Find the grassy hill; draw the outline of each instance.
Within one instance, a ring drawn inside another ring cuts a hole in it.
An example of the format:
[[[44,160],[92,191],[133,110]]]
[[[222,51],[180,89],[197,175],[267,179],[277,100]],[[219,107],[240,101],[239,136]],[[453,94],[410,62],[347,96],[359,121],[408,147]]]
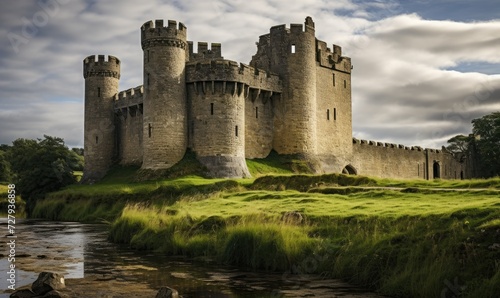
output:
[[[35,208],[35,216],[60,220],[103,221],[110,223],[110,240],[126,243],[137,249],[152,250],[166,254],[212,259],[219,262],[257,269],[287,271],[297,274],[321,274],[368,286],[384,294],[396,297],[439,297],[455,279],[461,285],[463,297],[495,297],[500,291],[500,179],[456,181],[394,180],[332,174],[326,175],[293,174],[302,166],[300,162],[274,156],[270,159],[249,161],[249,168],[256,179],[207,179],[198,175],[178,176],[170,174],[156,176],[155,180],[145,181],[137,178],[145,174],[136,168],[116,168],[102,181],[93,185],[75,185],[51,194]]]

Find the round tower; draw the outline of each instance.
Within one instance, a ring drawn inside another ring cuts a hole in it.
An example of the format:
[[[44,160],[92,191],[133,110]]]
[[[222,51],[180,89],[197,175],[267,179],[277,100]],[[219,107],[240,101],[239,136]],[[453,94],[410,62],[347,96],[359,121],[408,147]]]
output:
[[[188,96],[190,100],[190,134],[192,138],[191,148],[196,154],[197,158],[207,169],[210,176],[219,178],[232,178],[251,177],[245,159],[245,95],[248,95],[249,86],[243,82],[233,81],[238,77],[240,70],[243,75],[243,69],[239,69],[236,63],[232,64],[232,61],[222,60],[216,62],[212,60],[211,63],[206,63],[188,66]],[[194,79],[197,73],[212,74],[209,81],[194,81],[189,78]],[[248,77],[253,76],[247,72]]]
[[[143,142],[143,168],[152,169],[159,169],[171,167],[183,158],[187,147],[187,113],[185,75],[185,71],[187,40],[186,41],[187,28],[181,23],[169,20],[166,28],[163,24],[163,20],[147,21],[141,28],[141,43],[143,51],[144,81],[143,123],[144,127]]]
[[[98,55],[96,61],[96,56],[90,56],[84,59],[83,64],[83,74],[85,81],[84,149],[85,166],[82,181],[86,182],[90,182],[98,180],[104,176],[114,161],[116,150],[114,110],[114,98],[118,91],[120,72],[120,61],[115,57],[111,56]]]
[[[281,100],[275,104],[275,116],[274,149],[281,154],[301,154],[312,155],[316,154],[316,42],[314,24],[311,18],[307,17],[304,24],[292,24],[288,30],[284,25],[272,27],[270,31],[270,41],[272,50],[270,70],[280,75],[283,82],[283,92]]]

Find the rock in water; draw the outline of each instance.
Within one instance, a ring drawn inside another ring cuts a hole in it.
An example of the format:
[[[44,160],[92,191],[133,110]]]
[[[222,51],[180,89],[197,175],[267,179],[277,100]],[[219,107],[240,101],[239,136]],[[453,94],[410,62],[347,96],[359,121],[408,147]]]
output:
[[[158,292],[155,298],[179,298],[179,296],[178,292],[174,289],[167,287],[162,287]]]
[[[56,273],[48,272],[43,272],[39,274],[39,275],[36,281],[32,285],[32,291],[39,296],[42,296],[49,292],[53,290],[59,290],[65,288],[64,276]]]
[[[32,298],[36,296],[37,295],[30,290],[28,289],[22,289],[24,290],[19,290],[13,293],[8,297],[13,298]]]
[[[68,298],[68,296],[59,292],[55,290],[51,290],[53,291],[48,292],[42,296],[38,296],[36,297],[45,298]]]

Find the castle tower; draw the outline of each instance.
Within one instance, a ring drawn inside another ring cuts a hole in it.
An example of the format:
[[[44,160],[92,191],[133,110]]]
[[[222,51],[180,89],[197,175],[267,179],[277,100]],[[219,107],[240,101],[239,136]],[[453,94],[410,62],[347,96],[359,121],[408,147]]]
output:
[[[115,57],[109,56],[99,55],[97,61],[95,56],[90,56],[84,59],[83,64],[83,74],[85,81],[85,101],[84,150],[85,166],[82,181],[87,182],[95,181],[100,179],[105,175],[115,158],[116,148],[114,113],[114,97],[118,90],[120,74],[120,61]]]
[[[205,166],[212,177],[251,177],[245,159],[245,99],[249,94],[250,86],[244,82],[245,78],[254,77],[254,73],[248,69],[240,68],[236,62],[225,60],[209,60],[202,63],[189,63],[187,67],[188,95],[190,106],[190,122],[191,148],[196,154],[198,160]],[[203,74],[202,78],[198,74]]]
[[[182,159],[187,147],[187,119],[185,71],[187,40],[186,40],[187,28],[181,23],[169,20],[167,28],[163,26],[163,20],[147,21],[141,28],[141,43],[143,51],[144,78],[143,125],[143,168],[154,169],[169,168]]]
[[[271,71],[280,75],[283,82],[283,92],[281,100],[274,103],[275,107],[274,132],[274,149],[281,154],[301,154],[312,155],[316,154],[316,43],[314,23],[311,18],[307,17],[304,25],[292,23],[289,30],[283,25],[272,27],[270,31],[270,47],[267,48],[270,62],[269,67]]]

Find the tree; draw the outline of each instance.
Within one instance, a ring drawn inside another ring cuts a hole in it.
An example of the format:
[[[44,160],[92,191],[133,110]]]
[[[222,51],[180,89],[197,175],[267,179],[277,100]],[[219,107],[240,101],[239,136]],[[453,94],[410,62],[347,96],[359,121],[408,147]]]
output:
[[[454,155],[456,159],[462,162],[466,157],[468,154],[469,147],[472,137],[470,136],[461,135],[457,135],[446,141],[449,145],[445,148]]]
[[[0,182],[10,182],[11,176],[11,168],[8,156],[8,153],[0,148]]]
[[[83,171],[84,165],[84,156],[73,150],[72,150],[68,152],[70,156],[69,163],[70,168],[74,171]]]
[[[79,148],[73,147],[75,148],[70,149],[79,155],[82,156],[84,156],[84,150],[83,148]]]
[[[481,174],[486,177],[500,176],[500,112],[494,112],[494,113],[472,120],[473,128],[473,133],[476,137],[475,144],[480,164]]]
[[[76,162],[75,159],[76,154],[68,149],[65,145],[63,139],[44,135],[44,139],[30,140],[32,139],[19,139],[15,140],[9,153],[12,171],[15,175],[14,181],[17,189],[22,197],[26,202],[26,208],[28,215],[31,215],[37,200],[42,199],[46,193],[58,190],[65,186],[76,182],[72,169],[70,165]]]

